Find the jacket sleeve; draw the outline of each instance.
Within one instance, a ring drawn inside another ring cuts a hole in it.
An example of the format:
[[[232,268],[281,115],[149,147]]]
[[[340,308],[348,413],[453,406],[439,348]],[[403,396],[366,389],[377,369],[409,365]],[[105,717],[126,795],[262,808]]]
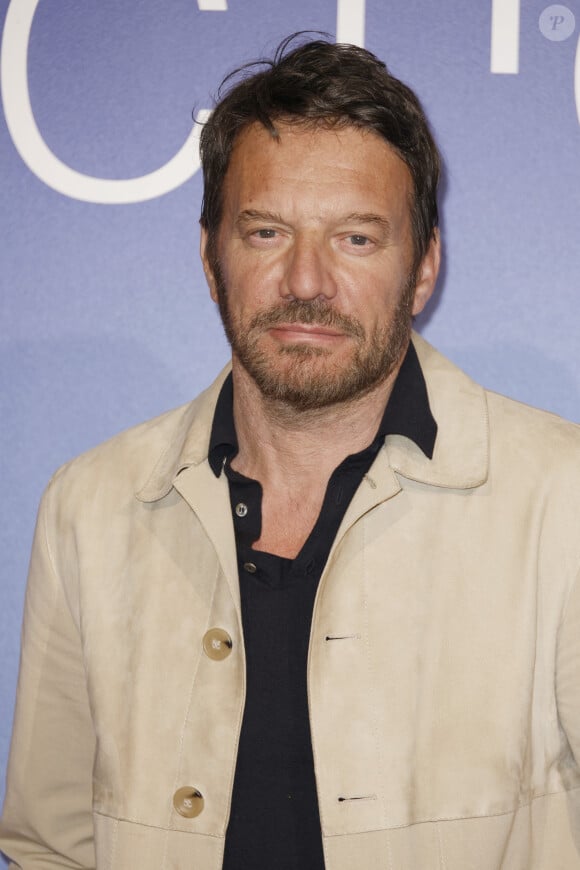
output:
[[[95,751],[95,741],[90,714],[79,631],[78,608],[71,593],[77,569],[75,563],[58,568],[54,555],[58,547],[59,536],[66,533],[56,519],[51,484],[42,500],[37,521],[26,594],[17,700],[7,779],[7,791],[0,831],[0,848],[12,861],[11,867],[26,870],[53,870],[57,868],[95,869],[92,815],[92,770]]]
[[[559,632],[556,680],[557,701],[559,718],[569,743],[577,765],[580,766],[580,573],[579,573],[567,604],[563,622]]]

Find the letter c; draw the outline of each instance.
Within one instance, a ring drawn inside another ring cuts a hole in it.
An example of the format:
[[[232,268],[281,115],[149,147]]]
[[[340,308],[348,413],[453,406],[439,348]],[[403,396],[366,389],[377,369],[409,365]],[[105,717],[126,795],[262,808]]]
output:
[[[199,111],[192,131],[179,151],[164,165],[151,173],[131,179],[106,179],[83,174],[63,163],[47,146],[35,122],[28,89],[27,59],[31,28],[35,12],[40,0],[11,0],[6,15],[1,51],[0,80],[2,98],[7,126],[17,151],[30,170],[47,185],[65,196],[82,201],[103,204],[124,204],[145,201],[165,194],[175,189],[191,178],[200,167],[198,140],[200,124],[209,116],[209,110]]]

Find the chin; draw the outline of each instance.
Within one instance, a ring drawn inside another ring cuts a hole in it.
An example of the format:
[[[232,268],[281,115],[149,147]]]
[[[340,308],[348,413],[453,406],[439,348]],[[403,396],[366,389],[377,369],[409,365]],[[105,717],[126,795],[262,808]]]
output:
[[[358,366],[353,356],[339,363],[329,359],[330,354],[321,348],[299,346],[293,354],[288,351],[289,360],[281,365],[281,358],[253,360],[249,366],[243,365],[265,398],[285,405],[297,411],[312,411],[354,401],[378,386],[388,378],[389,371],[382,368],[372,371]]]

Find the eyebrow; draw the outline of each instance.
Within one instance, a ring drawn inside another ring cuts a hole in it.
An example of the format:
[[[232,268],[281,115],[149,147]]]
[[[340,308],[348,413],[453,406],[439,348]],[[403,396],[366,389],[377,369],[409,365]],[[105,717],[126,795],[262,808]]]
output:
[[[240,212],[235,221],[236,226],[242,227],[253,221],[257,220],[280,224],[284,224],[285,223],[280,214],[267,211],[262,211],[247,209]]]
[[[344,223],[373,224],[377,226],[387,234],[391,234],[391,223],[386,217],[373,213],[364,213],[354,212],[340,218],[336,223]],[[279,224],[286,224],[280,213],[250,209],[244,209],[237,217],[235,223],[237,227],[243,227],[252,222],[257,220]]]
[[[356,212],[348,215],[340,222],[350,223],[375,224],[387,233],[391,233],[391,222],[386,218],[374,213],[360,213]]]

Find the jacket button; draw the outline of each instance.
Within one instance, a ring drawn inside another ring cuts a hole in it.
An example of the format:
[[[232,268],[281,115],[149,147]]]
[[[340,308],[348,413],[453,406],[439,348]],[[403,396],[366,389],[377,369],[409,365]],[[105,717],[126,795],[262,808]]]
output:
[[[206,632],[203,638],[203,648],[206,654],[212,659],[217,661],[225,659],[230,654],[232,647],[232,640],[230,636],[224,629],[218,628],[212,628]]]
[[[182,816],[186,818],[193,818],[198,816],[202,811],[204,807],[204,799],[202,795],[196,788],[190,786],[186,786],[177,790],[173,797],[173,805],[176,811]]]

